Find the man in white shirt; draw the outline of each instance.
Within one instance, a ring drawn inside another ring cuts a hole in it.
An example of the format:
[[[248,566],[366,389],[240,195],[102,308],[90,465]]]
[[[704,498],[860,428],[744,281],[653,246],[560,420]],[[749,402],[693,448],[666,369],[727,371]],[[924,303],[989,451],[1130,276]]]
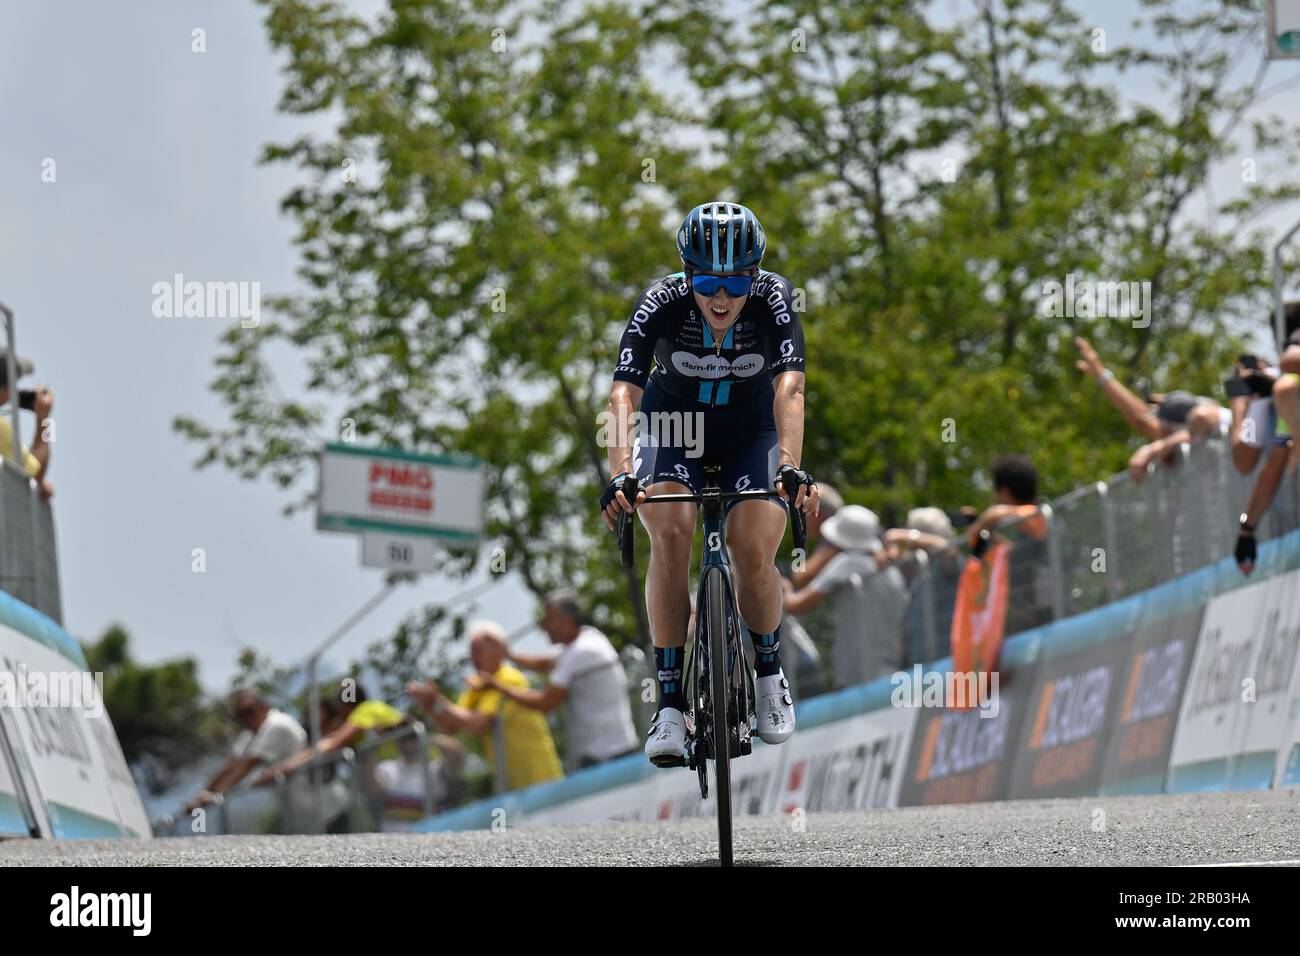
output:
[[[846,505],[822,526],[821,537],[835,551],[813,580],[800,591],[786,581],[785,611],[795,615],[802,614],[833,596],[835,627],[831,653],[834,686],[838,688],[866,682],[891,674],[901,667],[903,659],[903,625],[908,599],[905,581],[899,569],[885,562],[880,539],[880,522],[874,513],[860,505]]]
[[[521,667],[550,675],[547,686],[539,690],[493,685],[507,697],[523,705],[546,713],[566,703],[566,769],[575,769],[603,762],[641,749],[632,721],[627,682],[620,657],[606,636],[596,628],[583,624],[583,609],[577,596],[571,591],[555,591],[547,596],[539,625],[559,648],[558,653],[530,655],[511,652],[508,659]]]
[[[187,812],[210,804],[218,794],[229,791],[260,767],[274,766],[307,745],[307,734],[295,718],[269,706],[259,693],[252,690],[240,690],[233,694],[230,703],[231,714],[242,727],[232,746],[230,753],[204,789],[186,808]]]

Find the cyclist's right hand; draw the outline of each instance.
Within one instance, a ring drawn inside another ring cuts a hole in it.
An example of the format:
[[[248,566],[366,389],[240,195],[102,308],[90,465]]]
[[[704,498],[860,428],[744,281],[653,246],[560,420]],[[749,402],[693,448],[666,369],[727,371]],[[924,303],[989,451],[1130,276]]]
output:
[[[630,473],[625,472],[613,477],[600,497],[600,506],[605,523],[610,531],[615,530],[618,516],[621,512],[632,512],[633,508],[624,492],[624,481],[631,480],[633,489],[636,487],[635,477]],[[645,491],[637,488],[635,495],[635,503],[640,504],[645,498]]]

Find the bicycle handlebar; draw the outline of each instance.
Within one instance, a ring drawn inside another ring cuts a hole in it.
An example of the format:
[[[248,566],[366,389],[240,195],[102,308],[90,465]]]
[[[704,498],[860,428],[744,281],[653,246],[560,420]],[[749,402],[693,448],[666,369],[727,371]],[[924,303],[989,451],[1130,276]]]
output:
[[[791,523],[795,549],[806,553],[806,520],[802,511],[794,507],[794,497],[797,492],[784,494],[773,489],[733,492],[719,492],[718,499],[723,502],[753,499],[788,498]],[[616,530],[621,566],[628,569],[634,566],[634,542],[632,512],[621,511],[618,516]],[[648,497],[639,504],[661,503],[701,503],[704,496],[694,493],[680,494],[663,494]],[[627,501],[637,508],[636,497],[639,490],[636,478],[630,475],[624,478],[621,489]]]

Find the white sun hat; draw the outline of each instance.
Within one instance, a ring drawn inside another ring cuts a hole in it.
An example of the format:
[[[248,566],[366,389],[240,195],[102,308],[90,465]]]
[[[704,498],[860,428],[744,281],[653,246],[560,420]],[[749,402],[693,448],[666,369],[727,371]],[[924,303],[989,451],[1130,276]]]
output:
[[[860,551],[873,552],[881,548],[880,535],[880,520],[874,512],[860,505],[847,505],[840,509],[821,526],[821,534],[826,540],[841,551]]]

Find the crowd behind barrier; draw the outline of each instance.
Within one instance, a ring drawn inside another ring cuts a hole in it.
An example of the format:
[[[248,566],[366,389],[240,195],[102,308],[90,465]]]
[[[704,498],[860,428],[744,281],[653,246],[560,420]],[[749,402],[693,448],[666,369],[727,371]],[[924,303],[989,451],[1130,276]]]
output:
[[[1080,488],[1040,506],[1047,534],[1022,533],[1026,519],[1008,522],[997,533],[1009,544],[1006,638],[1118,602],[1232,556],[1239,515],[1254,479],[1235,470],[1225,435],[1182,446],[1176,462],[1149,464],[1145,482],[1135,483],[1128,471]],[[342,791],[347,831],[385,829],[386,821],[371,765],[363,756],[403,735],[424,733],[419,724],[402,728],[318,760],[295,772],[302,779],[277,779],[274,807],[264,797],[260,814],[232,812],[231,807],[252,799],[246,792],[230,793],[219,807],[217,832],[275,829],[281,832],[325,832],[329,827],[319,800],[304,800],[301,792],[324,793],[336,813]],[[946,552],[915,551],[898,664],[902,668],[948,659],[960,567],[972,559],[968,545],[962,542]],[[802,637],[788,642],[794,692],[807,704],[833,690],[828,617],[809,615],[811,638],[803,634],[803,621],[787,618],[787,626]],[[482,786],[436,802],[441,813],[489,790],[498,795],[510,792],[502,756],[506,752],[505,723],[498,715],[489,726],[496,757],[482,766]],[[1300,487],[1294,474],[1287,476],[1257,535],[1263,541],[1280,537],[1300,526]],[[654,710],[642,691],[652,672],[645,655],[627,648],[616,663],[624,669],[631,713],[638,730],[643,732]],[[558,712],[549,718],[556,731],[563,731],[567,722]],[[578,770],[571,754],[564,753],[564,772]],[[558,732],[559,751],[572,732]],[[864,583],[854,575],[850,586],[860,590]]]
[[[1182,446],[1177,465],[1151,464],[1145,482],[1135,483],[1127,471],[1070,492],[1042,507],[1048,523],[1048,537],[1042,541],[1018,534],[1018,521],[1001,530],[1011,542],[1010,597],[1005,632],[1007,637],[1044,622],[1078,614],[1143,591],[1232,555],[1240,516],[1255,478],[1235,471],[1225,436]],[[912,599],[922,601],[922,613],[910,615],[906,638],[907,664],[931,662],[948,655],[957,579],[936,573],[930,563],[920,571],[924,583]],[[1274,502],[1256,533],[1261,541],[1278,538],[1300,527],[1300,485],[1294,472],[1286,476]]]

